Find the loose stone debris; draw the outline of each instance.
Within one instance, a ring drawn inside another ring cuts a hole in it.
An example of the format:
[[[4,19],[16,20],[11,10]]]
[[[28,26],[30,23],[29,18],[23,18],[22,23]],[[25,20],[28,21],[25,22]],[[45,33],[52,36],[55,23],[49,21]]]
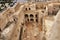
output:
[[[40,2],[35,3],[31,2],[33,3],[17,3],[12,7],[7,8],[6,10],[1,13],[0,14],[0,40],[60,40],[60,32],[59,28],[60,24],[60,15],[59,17],[60,13],[60,3],[58,2],[53,2],[47,3],[49,2],[45,3],[38,3]]]

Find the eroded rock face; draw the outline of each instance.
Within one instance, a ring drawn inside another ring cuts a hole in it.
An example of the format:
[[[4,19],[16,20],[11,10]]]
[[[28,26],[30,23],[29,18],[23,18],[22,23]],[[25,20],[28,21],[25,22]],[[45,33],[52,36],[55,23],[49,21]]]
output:
[[[56,18],[54,24],[53,23],[52,27],[50,31],[50,34],[48,35],[50,35],[48,39],[46,40],[60,40],[60,10],[56,16]]]

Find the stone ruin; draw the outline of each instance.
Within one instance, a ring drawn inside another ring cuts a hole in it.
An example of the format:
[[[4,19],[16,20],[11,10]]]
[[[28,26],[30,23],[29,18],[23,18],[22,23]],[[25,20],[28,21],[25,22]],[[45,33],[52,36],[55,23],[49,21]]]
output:
[[[59,20],[60,16],[59,18],[60,13],[59,9],[60,11],[60,3],[56,2],[58,3],[52,3],[54,2],[50,3],[17,3],[12,7],[7,8],[6,10],[1,13],[0,14],[0,40],[60,40],[60,37],[59,32],[60,34],[59,29],[59,25],[60,27],[59,22],[60,24]]]

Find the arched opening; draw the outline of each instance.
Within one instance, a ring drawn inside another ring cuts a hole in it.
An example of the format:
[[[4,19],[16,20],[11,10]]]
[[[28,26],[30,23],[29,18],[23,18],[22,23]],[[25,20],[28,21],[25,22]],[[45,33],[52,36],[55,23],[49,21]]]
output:
[[[31,13],[30,16],[30,17],[34,17]]]
[[[57,15],[58,11],[54,11],[53,10],[52,15]]]
[[[34,19],[30,19],[30,21],[34,21]]]
[[[25,18],[29,17],[28,16],[28,14],[25,14]]]
[[[0,33],[2,31],[0,27]]]
[[[38,18],[38,15],[36,13],[35,17]]]
[[[38,19],[36,19],[36,22],[38,22]]]
[[[31,10],[31,8],[28,9]]]
[[[41,12],[44,13],[44,11]]]
[[[29,21],[29,19],[26,20]]]
[[[27,8],[24,9],[27,11]]]
[[[43,8],[46,9],[46,7]]]

